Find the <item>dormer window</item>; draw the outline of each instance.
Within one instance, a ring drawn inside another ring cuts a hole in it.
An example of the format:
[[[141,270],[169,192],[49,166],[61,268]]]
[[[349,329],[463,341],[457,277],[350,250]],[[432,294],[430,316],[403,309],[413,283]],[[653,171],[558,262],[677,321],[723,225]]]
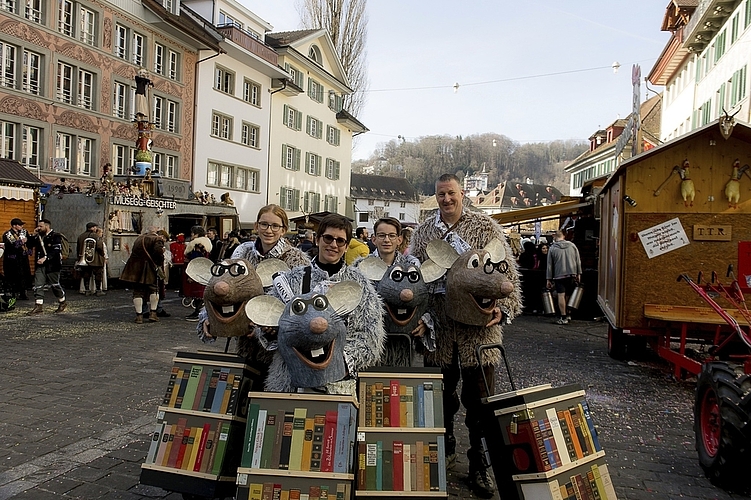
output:
[[[322,58],[320,50],[316,45],[311,45],[309,52],[308,57],[318,65],[322,65]]]

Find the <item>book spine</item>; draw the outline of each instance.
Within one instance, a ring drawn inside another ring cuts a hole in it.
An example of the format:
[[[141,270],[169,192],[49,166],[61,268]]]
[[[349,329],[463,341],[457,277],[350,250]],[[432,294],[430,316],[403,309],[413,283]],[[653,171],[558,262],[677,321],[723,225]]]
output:
[[[439,427],[439,428],[444,426],[444,414],[443,391],[443,380],[436,380],[433,385],[433,396],[434,416],[435,414],[434,423],[435,427]]]
[[[559,464],[564,465],[571,463],[571,459],[569,455],[566,443],[555,408],[546,408],[547,419],[549,423],[551,432],[558,452]]]
[[[237,404],[239,397],[239,393],[241,381],[241,376],[235,376],[233,382],[228,402],[227,408],[225,413],[234,415],[238,411]]]
[[[427,445],[424,445],[422,441],[416,441],[415,445],[416,469],[415,467],[414,490],[417,491],[424,491],[425,477],[425,473],[424,456],[426,451]],[[429,481],[429,475],[428,477],[428,483]]]
[[[200,472],[205,452],[205,448],[209,435],[211,424],[209,423],[204,423],[198,448],[197,455],[193,469],[194,472]]]
[[[311,485],[308,492],[309,500],[320,500],[321,493],[321,489],[320,486],[316,485]]]
[[[426,382],[423,384],[424,388],[424,397],[425,419],[425,428],[432,428],[436,427],[435,422],[435,412],[434,401],[433,382]]]
[[[564,439],[566,445],[566,449],[569,455],[570,461],[575,461],[578,459],[574,443],[568,423],[568,419],[565,418],[567,413],[565,410],[559,410],[557,414],[560,426]]]
[[[323,444],[325,433],[325,414],[316,414],[314,418],[313,443],[312,446],[310,470],[314,472],[321,472],[321,463],[323,448]]]
[[[263,484],[259,483],[251,483],[248,488],[249,490],[248,500],[262,500]]]
[[[195,410],[203,409],[203,404],[205,400],[206,396],[206,392],[208,389],[208,385],[206,382],[207,374],[207,370],[203,370],[200,377],[196,391],[197,396],[194,400],[192,410],[197,411]]]
[[[376,383],[374,391],[374,423],[375,427],[383,427],[384,408],[383,407],[383,383]]]
[[[187,387],[188,381],[190,374],[191,370],[182,370],[182,377],[180,380],[180,384],[176,398],[174,404],[174,408],[182,408],[182,405]]]
[[[534,420],[530,420],[530,422],[537,447],[537,452],[540,458],[542,463],[542,467],[541,471],[548,471],[552,469],[549,456],[542,436],[538,421]]]
[[[367,478],[366,474],[367,470],[366,466],[367,460],[367,445],[365,441],[360,441],[358,444],[358,458],[357,481],[357,489],[363,491],[367,489]]]
[[[154,431],[151,435],[151,441],[150,445],[145,462],[145,463],[149,464],[154,463],[156,458],[157,454],[161,441],[162,435],[163,435],[166,423],[164,422],[158,422],[155,427]]]
[[[213,368],[210,375],[207,374],[208,379],[205,383],[200,406],[201,411],[211,412],[217,390],[219,377],[221,372],[221,368]]]
[[[221,397],[221,405],[218,413],[223,414],[227,414],[229,406],[229,401],[231,394],[232,388],[234,384],[235,375],[229,372],[223,393]]]
[[[276,427],[276,432],[273,451],[272,450],[271,469],[279,469],[280,465],[281,447],[284,429],[285,414],[284,410],[277,410]]]
[[[593,500],[602,500],[602,498],[595,479],[593,471],[586,471],[586,479],[588,488],[588,492],[592,492],[591,493]]]
[[[251,466],[254,445],[253,445],[260,408],[260,404],[252,403],[250,404],[246,422],[245,433],[243,443],[241,461],[241,466],[246,468]]]
[[[163,406],[169,406],[176,380],[177,380],[177,376],[180,370],[178,366],[173,366],[171,370],[170,378],[169,379],[167,388],[162,403]]]
[[[597,464],[592,464],[591,469],[596,485],[598,493],[600,498],[604,500],[608,500],[606,491],[601,475],[599,468]]]
[[[594,452],[603,450],[600,445],[596,430],[587,401],[583,399],[579,404],[582,410],[583,415],[587,425],[594,448]]]
[[[313,442],[314,422],[314,417],[309,417],[305,419],[305,425],[302,449],[301,470],[304,471],[311,471],[312,446]]]
[[[303,407],[304,408],[295,408],[293,414],[293,421],[292,434],[289,459],[289,470],[301,471],[302,463],[302,452],[305,430],[305,422],[307,414],[307,409]]]
[[[580,446],[581,447],[583,456],[587,456],[592,453],[590,447],[589,449],[588,441],[585,436],[582,426],[583,425],[579,414],[578,407],[571,406],[569,410],[570,415],[573,422],[575,433]]]
[[[357,409],[351,406],[349,415],[350,415],[348,431],[347,468],[345,472],[349,473],[349,472],[353,471],[355,456],[356,425],[356,417]]]
[[[171,449],[171,445],[174,438],[174,433],[176,428],[176,424],[167,424],[160,438],[160,443],[158,451],[154,461],[155,465],[165,466],[169,456],[169,450]]]
[[[194,427],[191,432],[191,436],[189,440],[189,448],[186,449],[186,454],[182,469],[193,471],[197,457],[198,448],[203,430],[203,427]]]
[[[181,384],[182,384],[183,374],[184,373],[183,369],[178,369],[178,372],[173,384],[172,390],[169,402],[167,406],[171,407],[175,407]]]
[[[282,438],[279,463],[279,469],[288,470],[289,468],[289,462],[293,429],[294,417],[294,411],[290,412],[285,412],[282,428]]]
[[[399,425],[401,427],[407,427],[407,402],[406,385],[401,384],[399,388],[399,418],[400,416]]]
[[[371,491],[376,491],[376,477],[377,455],[377,443],[366,443],[366,461],[365,465],[366,471],[366,490]]]
[[[611,477],[609,473],[608,466],[605,464],[599,466],[599,470],[605,493],[608,500],[615,500],[617,499]]]
[[[398,380],[390,380],[390,419],[391,427],[397,427],[401,426],[400,409],[400,389]]]
[[[321,472],[333,472],[335,450],[336,444],[337,411],[326,411],[326,422],[325,426],[321,464]]]
[[[383,441],[379,440],[376,443],[376,471],[375,480],[376,484],[375,487],[377,491],[383,491]]]
[[[199,472],[205,473],[210,469],[214,455],[213,454],[215,448],[214,445],[216,437],[217,429],[210,429],[205,444],[204,455]]]
[[[440,491],[440,482],[439,459],[439,455],[438,442],[434,443],[429,443],[429,465],[430,469],[429,482],[429,491]]]
[[[189,377],[181,406],[181,408],[192,409],[194,400],[195,400],[197,387],[204,367],[199,365],[193,365],[190,371]]]
[[[412,491],[412,478],[411,480],[412,464],[411,460],[412,454],[411,445],[406,443],[403,446],[403,454],[402,452],[403,465],[402,469],[403,475],[403,491]]]
[[[273,483],[264,483],[263,485],[262,496],[262,500],[272,500],[273,494],[273,487],[274,487]]]
[[[437,454],[438,464],[438,485],[439,491],[443,492],[447,491],[446,463],[445,462],[445,437],[442,435],[437,435],[437,448],[438,456]]]
[[[383,387],[382,393],[383,403],[383,427],[391,427],[391,415],[390,394],[391,390],[389,385]]]
[[[393,462],[393,491],[403,491],[404,478],[403,463],[403,442],[399,441],[393,441],[393,454],[392,458]]]
[[[417,392],[417,403],[416,407],[417,421],[417,427],[424,428],[425,426],[425,412],[424,403],[425,405],[424,396],[424,388],[423,384],[419,384],[416,388]]]
[[[174,465],[175,468],[180,469],[182,468],[186,451],[189,444],[189,437],[190,439],[192,429],[186,426],[183,432],[180,445],[177,454],[176,461]]]
[[[274,444],[276,436],[276,423],[277,415],[271,410],[269,410],[267,416],[261,455],[260,468],[264,468],[266,469],[271,468],[271,459],[274,447]]]
[[[411,386],[406,386],[406,427],[415,427],[414,422],[414,388]]]
[[[551,463],[551,467],[556,468],[562,466],[561,461],[549,422],[547,418],[539,420],[542,436],[545,443],[546,449],[548,452]]]
[[[335,446],[334,467],[333,472],[340,473],[346,473],[349,455],[347,448],[349,444],[349,434],[350,412],[351,405],[348,403],[338,403],[337,425],[336,429]]]
[[[226,450],[230,427],[229,423],[223,422],[221,428],[218,440],[216,446],[216,451],[213,464],[212,473],[219,476],[222,470],[225,452]]]
[[[369,414],[364,410],[367,406],[368,390],[369,386],[365,380],[361,379],[359,383],[359,394],[358,398],[363,410],[359,412],[359,417],[358,424],[360,427],[367,426],[371,425],[367,416]]]
[[[262,408],[258,413],[255,436],[253,442],[253,451],[251,463],[251,468],[260,468],[261,459],[263,448],[265,432],[266,428],[267,416],[268,411]]]

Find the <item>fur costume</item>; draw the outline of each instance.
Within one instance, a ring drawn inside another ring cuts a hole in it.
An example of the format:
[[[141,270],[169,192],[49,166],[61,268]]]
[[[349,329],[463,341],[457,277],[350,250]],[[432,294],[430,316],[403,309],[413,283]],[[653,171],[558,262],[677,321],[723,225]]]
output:
[[[305,253],[289,244],[286,239],[280,238],[274,247],[263,255],[259,249],[261,243],[259,239],[254,242],[245,242],[239,245],[234,251],[232,255],[232,259],[244,259],[250,262],[253,266],[257,266],[261,261],[270,258],[276,258],[286,263],[292,269],[299,266],[305,266],[310,263],[310,259]]]
[[[325,294],[332,283],[349,280],[358,282],[362,287],[362,297],[358,305],[345,319],[347,327],[346,342],[344,349],[344,356],[349,378],[338,382],[327,384],[327,393],[350,394],[356,397],[355,381],[359,370],[375,365],[381,357],[386,336],[383,324],[383,305],[375,290],[368,280],[356,268],[344,266],[339,272],[329,277],[327,272],[319,268],[313,263],[311,267],[310,287],[312,291]],[[265,384],[265,390],[272,392],[289,392],[293,389],[286,366],[281,356],[276,353],[269,369],[269,373]],[[306,266],[301,266],[283,274],[294,295],[301,295]],[[277,347],[262,336],[258,339],[263,343],[267,343],[269,351]],[[283,299],[275,286],[270,293],[277,298]]]
[[[463,214],[451,232],[447,233],[448,227],[441,221],[439,210],[436,215],[428,218],[414,231],[411,242],[410,253],[423,262],[427,259],[426,247],[429,242],[436,239],[452,240],[458,246],[457,236],[471,248],[480,249],[486,246],[491,239],[498,238],[507,245],[506,252],[507,256],[513,255],[500,226],[488,216],[464,208]],[[461,324],[446,317],[444,303],[446,296],[442,293],[435,293],[431,307],[435,320],[437,343],[435,362],[442,366],[450,366],[453,342],[457,344],[462,367],[477,366],[475,349],[478,345],[498,343],[502,343],[502,328],[500,324],[488,328]],[[497,300],[497,305],[509,320],[520,314],[522,306],[521,285],[518,271],[514,259],[509,258],[508,279],[514,284],[514,291],[504,298]],[[500,353],[496,350],[483,350],[481,364],[484,366],[497,364],[500,360]],[[464,253],[464,249],[456,249],[460,253]]]

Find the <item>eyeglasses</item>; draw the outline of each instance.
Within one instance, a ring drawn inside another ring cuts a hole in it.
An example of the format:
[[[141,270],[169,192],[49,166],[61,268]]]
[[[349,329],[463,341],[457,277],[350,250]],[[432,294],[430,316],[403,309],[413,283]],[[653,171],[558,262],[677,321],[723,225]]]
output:
[[[394,233],[384,234],[386,233],[376,233],[376,238],[380,240],[387,240],[385,239],[392,240],[392,241],[398,238],[399,235]]]
[[[484,272],[487,274],[491,274],[495,271],[498,271],[500,273],[506,273],[509,267],[507,262],[504,260],[497,262],[492,262],[488,259],[484,266]]]
[[[271,228],[273,232],[277,232],[283,228],[285,226],[274,223],[272,224],[265,222],[257,222],[258,228],[263,231],[267,230],[267,229]]]
[[[336,241],[336,245],[341,248],[342,247],[343,247],[347,244],[347,240],[345,238],[339,237],[335,238],[335,237],[329,234],[325,234],[321,235],[321,239],[328,245],[335,241]]]
[[[242,264],[238,263],[227,264],[221,263],[216,263],[211,268],[211,275],[218,277],[222,276],[225,272],[229,272],[230,276],[236,277],[242,275],[248,275],[248,271],[247,267]]]

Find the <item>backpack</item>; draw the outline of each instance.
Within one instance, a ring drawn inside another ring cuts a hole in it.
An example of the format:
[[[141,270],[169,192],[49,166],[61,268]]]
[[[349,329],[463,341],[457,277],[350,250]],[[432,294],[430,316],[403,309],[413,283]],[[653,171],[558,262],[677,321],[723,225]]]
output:
[[[67,259],[69,257],[70,253],[70,245],[68,240],[66,236],[62,233],[58,232],[61,238],[61,258],[63,261]]]

